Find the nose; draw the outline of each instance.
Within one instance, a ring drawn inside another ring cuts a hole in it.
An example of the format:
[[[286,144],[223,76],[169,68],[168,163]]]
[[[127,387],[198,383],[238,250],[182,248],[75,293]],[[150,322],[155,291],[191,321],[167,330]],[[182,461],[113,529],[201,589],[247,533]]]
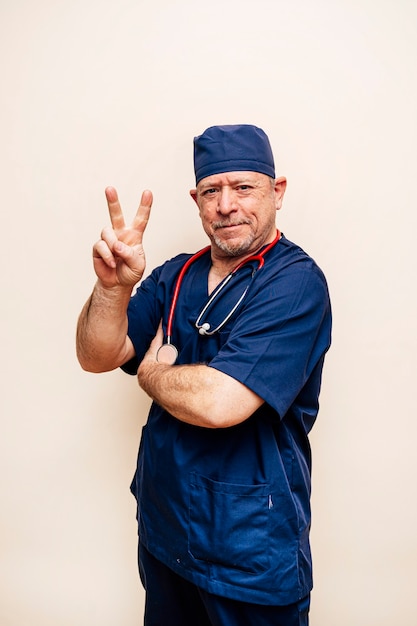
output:
[[[233,192],[229,187],[225,186],[221,190],[218,197],[218,212],[224,215],[226,215],[236,210],[235,198]]]

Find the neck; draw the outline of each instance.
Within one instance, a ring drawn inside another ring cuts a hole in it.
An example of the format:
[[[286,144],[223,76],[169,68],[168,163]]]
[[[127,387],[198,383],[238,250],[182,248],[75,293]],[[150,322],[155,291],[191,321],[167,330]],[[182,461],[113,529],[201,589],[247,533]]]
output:
[[[208,280],[208,293],[211,294],[214,290],[230,272],[233,268],[229,269],[224,267],[219,267],[212,265],[209,271]]]

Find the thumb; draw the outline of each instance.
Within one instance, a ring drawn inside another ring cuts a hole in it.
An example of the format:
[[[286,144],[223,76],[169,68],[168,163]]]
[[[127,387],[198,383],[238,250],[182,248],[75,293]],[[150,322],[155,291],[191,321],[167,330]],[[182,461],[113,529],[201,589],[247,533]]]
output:
[[[145,261],[145,256],[143,247],[139,245],[135,247],[130,246],[119,240],[114,243],[113,250],[114,254],[122,259],[127,265],[133,269],[139,265],[142,266]]]

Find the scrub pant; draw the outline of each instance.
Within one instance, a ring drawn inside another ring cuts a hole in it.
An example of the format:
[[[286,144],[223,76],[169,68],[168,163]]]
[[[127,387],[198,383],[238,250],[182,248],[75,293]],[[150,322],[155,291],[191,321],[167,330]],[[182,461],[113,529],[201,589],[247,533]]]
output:
[[[141,579],[146,591],[144,626],[308,626],[308,616],[310,600],[309,596],[298,602],[287,606],[271,606],[253,604],[229,599],[211,594],[182,578],[155,558],[145,548],[139,546],[139,567]]]

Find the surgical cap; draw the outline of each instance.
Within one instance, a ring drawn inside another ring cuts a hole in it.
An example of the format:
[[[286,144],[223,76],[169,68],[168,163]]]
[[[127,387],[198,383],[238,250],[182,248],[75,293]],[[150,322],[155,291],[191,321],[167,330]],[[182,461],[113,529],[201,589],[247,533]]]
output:
[[[263,130],[255,126],[243,124],[239,125],[214,126],[205,130],[203,134],[194,138],[194,164],[196,180],[196,185],[201,179],[214,174],[235,171],[252,171],[262,173],[275,179],[275,170],[274,159],[268,137]]]

